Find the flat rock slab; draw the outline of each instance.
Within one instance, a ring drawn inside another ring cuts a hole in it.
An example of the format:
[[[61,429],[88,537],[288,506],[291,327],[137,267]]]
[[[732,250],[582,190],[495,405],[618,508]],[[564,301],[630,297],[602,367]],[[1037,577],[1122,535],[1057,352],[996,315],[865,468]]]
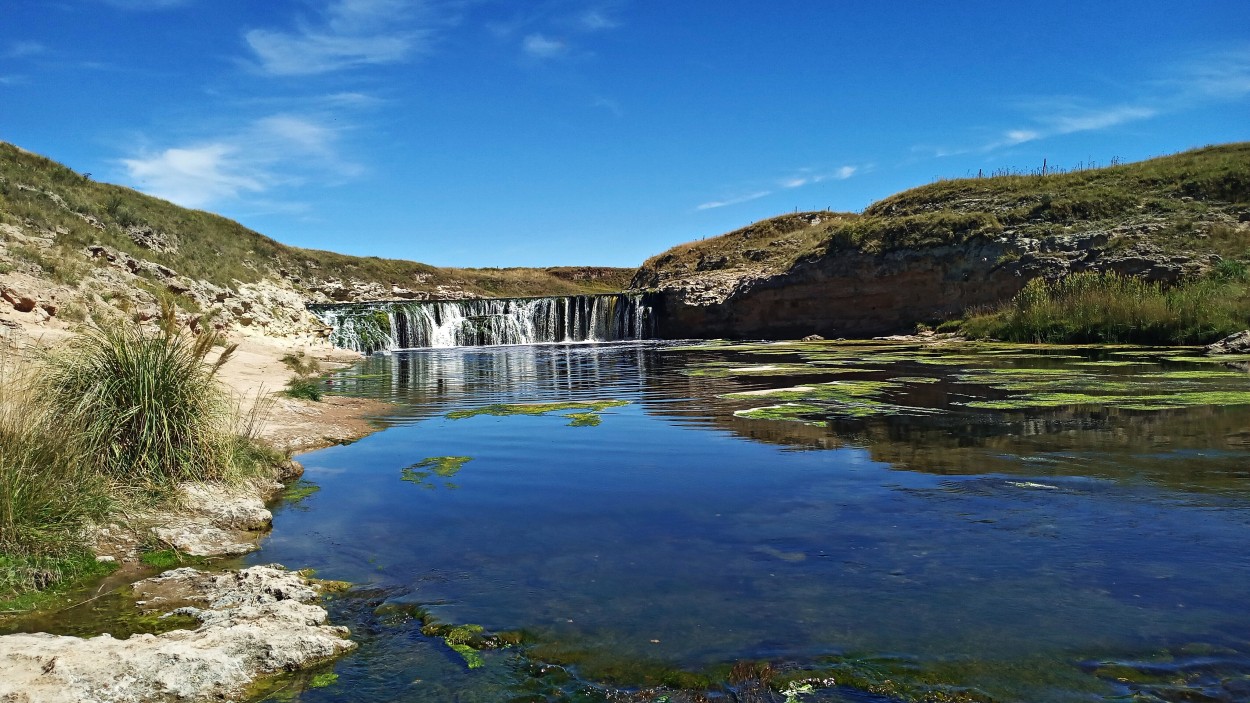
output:
[[[133,585],[143,608],[196,617],[201,623],[196,630],[177,630],[157,635],[136,635],[121,641],[107,634],[87,639],[44,633],[0,636],[0,703],[65,703],[74,702],[135,703],[150,701],[240,700],[249,684],[260,676],[298,669],[339,655],[355,647],[346,628],[327,625],[327,611],[312,602],[319,596],[319,587],[297,574],[275,565],[214,573],[183,567]]]

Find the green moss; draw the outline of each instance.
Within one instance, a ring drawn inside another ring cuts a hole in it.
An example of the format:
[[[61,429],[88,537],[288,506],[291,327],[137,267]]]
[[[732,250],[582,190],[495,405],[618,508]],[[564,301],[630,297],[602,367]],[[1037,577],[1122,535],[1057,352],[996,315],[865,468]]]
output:
[[[904,376],[888,379],[893,383],[916,384],[928,384],[937,383],[942,380],[938,378],[928,377]]]
[[[209,560],[204,557],[198,557],[186,554],[173,549],[163,549],[144,552],[140,558],[143,563],[159,569],[166,570],[182,566],[195,565],[202,565]]]
[[[622,400],[599,400],[597,401],[579,401],[544,403],[493,404],[477,408],[452,411],[446,414],[447,419],[457,420],[486,415],[503,417],[520,415],[537,416],[568,411],[565,416],[571,419],[570,426],[577,427],[597,426],[601,420],[597,415],[610,408],[628,405],[630,401]],[[593,421],[589,416],[594,415]]]

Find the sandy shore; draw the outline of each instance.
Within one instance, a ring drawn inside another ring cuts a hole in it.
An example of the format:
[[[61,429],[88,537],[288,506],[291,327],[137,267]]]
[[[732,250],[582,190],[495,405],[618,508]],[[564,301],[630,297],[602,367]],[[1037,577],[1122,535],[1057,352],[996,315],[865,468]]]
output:
[[[247,408],[259,398],[269,396],[273,400],[261,431],[261,437],[280,449],[293,453],[356,440],[378,429],[369,419],[386,414],[388,404],[377,401],[329,395],[316,402],[277,395],[295,374],[280,361],[284,355],[301,352],[320,361],[325,371],[346,367],[362,359],[360,353],[334,348],[323,342],[277,340],[263,337],[245,337],[230,340],[239,343],[239,347],[219,372],[219,378]]]

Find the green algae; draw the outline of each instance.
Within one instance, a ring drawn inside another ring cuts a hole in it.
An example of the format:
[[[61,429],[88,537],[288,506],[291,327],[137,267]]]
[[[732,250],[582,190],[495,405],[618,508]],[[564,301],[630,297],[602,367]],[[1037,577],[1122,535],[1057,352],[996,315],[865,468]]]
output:
[[[825,368],[815,368],[811,365],[800,363],[774,364],[754,364],[748,365],[719,362],[694,367],[683,370],[683,374],[694,377],[712,377],[710,378],[785,376],[805,374],[822,374],[844,372],[844,371]]]
[[[308,685],[311,688],[325,688],[333,685],[337,683],[339,678],[339,674],[332,672],[323,672],[313,676]]]
[[[888,381],[860,380],[841,380],[822,383],[803,385],[786,388],[770,389],[724,394],[719,397],[734,400],[748,400],[763,397],[771,400],[800,401],[826,400],[844,403],[850,403],[878,397],[886,389],[899,387],[899,384]]]
[[[564,414],[571,420],[569,427],[586,427],[597,426],[601,420],[599,414],[610,408],[628,405],[630,401],[622,400],[598,400],[596,401],[579,401],[544,403],[493,404],[477,408],[458,410],[447,413],[445,417],[453,420],[464,419],[482,415],[502,417],[520,415],[537,416],[568,411],[576,411]],[[593,421],[587,415],[594,415]]]
[[[570,419],[569,427],[585,427],[598,426],[601,422],[602,418],[598,413],[592,412],[584,413],[570,413],[564,416]]]
[[[890,382],[902,384],[929,384],[941,382],[941,378],[930,377],[908,376],[901,376],[889,379]]]
[[[303,509],[302,503],[307,499],[321,490],[320,486],[301,478],[287,486],[283,491],[280,497],[280,501],[283,506],[292,508]]]
[[[730,400],[753,400],[784,401],[766,406],[736,411],[734,416],[751,419],[794,421],[816,424],[806,418],[811,415],[823,413],[857,418],[908,413],[927,414],[941,411],[931,408],[920,408],[881,401],[880,397],[888,390],[900,388],[902,384],[892,381],[870,380],[840,380],[790,387],[725,394],[719,397]]]
[[[826,422],[809,420],[809,416],[829,412],[827,407],[809,404],[791,403],[782,404],[735,411],[734,415],[741,418],[755,420],[766,420],[800,422],[807,425],[816,426],[824,426]]]
[[[1205,379],[1215,379],[1220,380],[1236,378],[1248,378],[1246,372],[1234,370],[1217,370],[1203,369],[1201,370],[1180,370],[1156,372],[1143,374],[1143,377],[1151,379],[1182,380]]]
[[[1250,354],[1228,354],[1226,355],[1202,356],[1173,356],[1163,357],[1164,361],[1192,363],[1216,364],[1234,362],[1245,362],[1250,361]]]
[[[412,483],[426,489],[435,489],[439,486],[433,479],[442,479],[442,487],[453,490],[459,487],[447,479],[453,478],[472,457],[460,456],[439,456],[426,458],[401,470],[401,480]]]
[[[969,407],[993,410],[1013,410],[1062,407],[1084,405],[1101,405],[1117,407],[1128,410],[1151,411],[1204,406],[1223,406],[1250,405],[1250,391],[1193,391],[1159,395],[1092,395],[1081,393],[1040,393],[1016,398],[996,400],[977,400],[964,403]]]

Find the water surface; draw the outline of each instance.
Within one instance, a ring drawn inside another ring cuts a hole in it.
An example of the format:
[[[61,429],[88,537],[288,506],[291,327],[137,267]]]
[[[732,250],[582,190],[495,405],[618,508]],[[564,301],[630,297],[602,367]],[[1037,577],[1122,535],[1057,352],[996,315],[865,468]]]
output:
[[[841,686],[798,696],[801,700],[893,700],[942,691],[976,700],[1250,700],[1250,404],[1250,376],[1236,368],[1187,359],[1188,350],[986,347],[935,352],[904,346],[795,345],[684,349],[660,344],[526,346],[395,352],[331,377],[331,390],[394,401],[387,429],[355,443],[301,456],[319,493],[276,514],[273,533],[252,563],[278,562],[361,585],[335,605],[334,617],[352,626],[363,648],[335,666],[339,684],[298,694],[303,701],[604,700],[615,690],[678,682],[673,672],[697,673],[728,696],[727,671],[734,662],[764,659],[784,671],[841,671],[834,679],[863,688],[865,677],[905,681],[879,698]],[[417,605],[441,622],[526,633],[526,647],[484,653],[486,667],[472,670],[438,638],[421,635],[419,621],[380,616],[388,604]],[[573,410],[534,415],[446,415],[496,404],[624,400],[578,420]],[[837,398],[796,399],[767,391],[836,382]]]

